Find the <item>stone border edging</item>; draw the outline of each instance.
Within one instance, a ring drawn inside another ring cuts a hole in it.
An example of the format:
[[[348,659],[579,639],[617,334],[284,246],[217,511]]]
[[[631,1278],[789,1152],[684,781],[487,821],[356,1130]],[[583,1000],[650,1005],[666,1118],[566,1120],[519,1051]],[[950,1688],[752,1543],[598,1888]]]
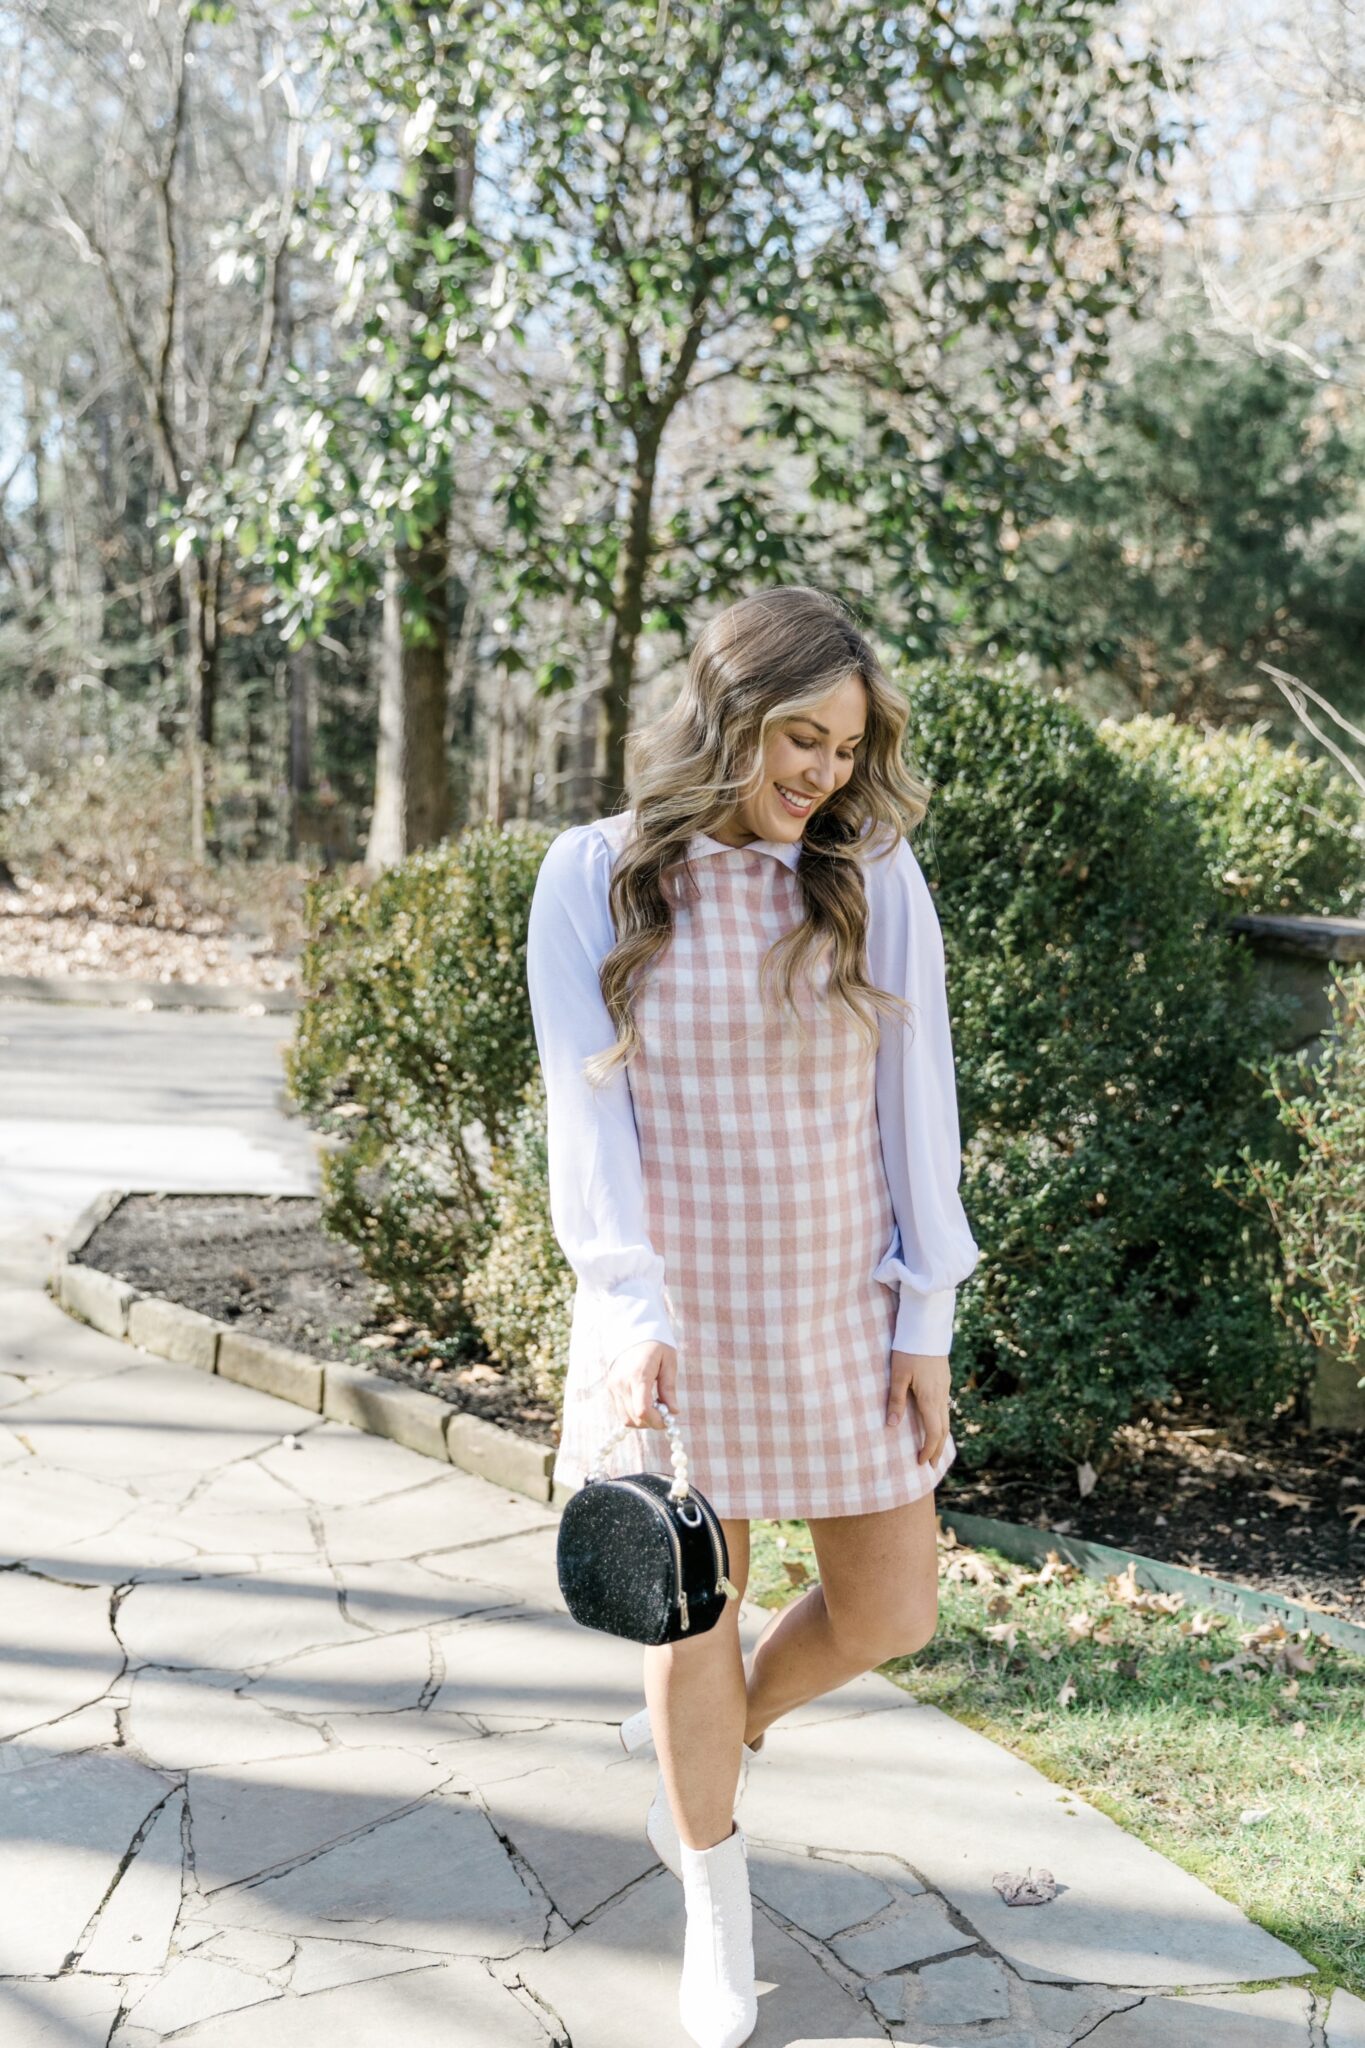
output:
[[[1051,1551],[1092,1579],[1103,1580],[1134,1563],[1136,1582],[1147,1591],[1183,1593],[1190,1604],[1230,1613],[1254,1625],[1268,1618],[1280,1619],[1291,1630],[1305,1629],[1356,1655],[1365,1656],[1365,1627],[1279,1595],[1261,1591],[1089,1539],[1064,1536],[1045,1529],[956,1512],[949,1508],[939,1510],[939,1522],[970,1548],[991,1548],[1015,1562],[1042,1564]]]
[[[0,997],[54,1003],[124,1006],[145,1002],[157,1010],[195,1010],[237,1012],[256,1011],[294,1014],[301,1006],[301,995],[289,990],[262,990],[225,984],[161,983],[136,979],[0,974]]]
[[[321,1360],[254,1337],[164,1298],[147,1295],[78,1257],[88,1241],[126,1198],[153,1190],[106,1190],[86,1207],[60,1247],[54,1263],[54,1297],[67,1313],[103,1332],[155,1355],[236,1381],[499,1484],[551,1507],[562,1507],[574,1490],[553,1481],[554,1449],[455,1406],[441,1397],[363,1366]],[[1051,1550],[1093,1579],[1101,1580],[1134,1564],[1136,1582],[1148,1591],[1182,1591],[1191,1604],[1232,1613],[1252,1624],[1274,1616],[1294,1630],[1306,1629],[1355,1654],[1365,1656],[1365,1628],[1303,1604],[1094,1541],[940,1508],[938,1522],[969,1547],[993,1549],[1013,1561],[1042,1564]]]
[[[82,1212],[53,1261],[53,1293],[64,1311],[98,1330],[162,1358],[224,1377],[299,1405],[310,1412],[357,1427],[550,1505],[561,1506],[571,1490],[552,1482],[554,1450],[456,1406],[435,1394],[362,1366],[322,1360],[251,1335],[162,1297],[147,1295],[113,1275],[82,1262],[79,1255],[95,1232],[129,1196],[154,1190],[106,1190]]]

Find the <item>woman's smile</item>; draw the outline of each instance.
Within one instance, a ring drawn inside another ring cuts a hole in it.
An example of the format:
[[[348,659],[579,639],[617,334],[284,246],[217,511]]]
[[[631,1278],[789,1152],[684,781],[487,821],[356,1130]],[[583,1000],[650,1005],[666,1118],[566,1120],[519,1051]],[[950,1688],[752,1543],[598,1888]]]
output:
[[[807,791],[804,795],[781,783],[774,783],[787,814],[796,817],[806,817],[816,801],[814,794]]]

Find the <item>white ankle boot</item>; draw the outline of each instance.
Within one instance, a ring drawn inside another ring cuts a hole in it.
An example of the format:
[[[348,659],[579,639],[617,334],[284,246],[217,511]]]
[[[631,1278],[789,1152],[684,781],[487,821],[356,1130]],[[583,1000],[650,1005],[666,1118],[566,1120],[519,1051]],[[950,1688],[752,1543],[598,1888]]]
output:
[[[758,2021],[752,1931],[752,1906],[745,1835],[736,1823],[730,1836],[703,1851],[679,1844],[687,1919],[677,2007],[683,2028],[699,2048],[736,2048],[749,2039]]]
[[[661,1861],[675,1876],[682,1877],[681,1844],[661,1770],[645,1822],[645,1832]],[[623,1746],[630,1752],[645,1747],[652,1741],[647,1707],[622,1721],[619,1732]],[[735,1797],[736,1805],[745,1787],[749,1766],[764,1738],[760,1736],[756,1746],[743,1744]]]

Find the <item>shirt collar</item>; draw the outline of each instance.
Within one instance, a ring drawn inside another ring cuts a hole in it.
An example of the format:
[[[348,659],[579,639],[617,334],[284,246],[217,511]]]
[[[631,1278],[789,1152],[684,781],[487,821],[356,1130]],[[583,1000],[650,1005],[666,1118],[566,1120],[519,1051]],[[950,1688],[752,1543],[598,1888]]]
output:
[[[688,856],[694,860],[713,854],[740,852],[762,852],[775,857],[790,869],[795,869],[800,859],[802,845],[800,840],[791,842],[754,839],[739,847],[730,845],[701,832],[693,833],[688,845]]]

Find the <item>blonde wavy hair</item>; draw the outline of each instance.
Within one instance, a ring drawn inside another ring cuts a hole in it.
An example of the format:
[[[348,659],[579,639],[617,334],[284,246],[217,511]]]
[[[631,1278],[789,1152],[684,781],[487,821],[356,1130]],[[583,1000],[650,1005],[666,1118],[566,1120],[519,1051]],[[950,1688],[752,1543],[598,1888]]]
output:
[[[780,973],[780,994],[795,1015],[801,1044],[806,1026],[795,988],[803,976],[823,1000],[844,1003],[869,1056],[877,1048],[880,1012],[910,1016],[905,1000],[870,983],[864,966],[868,908],[861,868],[866,857],[887,857],[926,814],[931,787],[911,772],[901,754],[909,712],[847,606],[834,596],[806,586],[782,586],[744,597],[710,620],[693,645],[683,690],[663,715],[635,733],[629,743],[628,800],[635,818],[612,871],[608,903],[618,939],[600,966],[600,987],[619,1038],[584,1064],[584,1075],[597,1086],[643,1045],[632,1012],[638,984],[671,938],[674,904],[695,901],[699,892],[686,851],[693,833],[711,834],[762,786],[765,743],[774,727],[812,710],[853,673],[866,686],[866,720],[850,780],[811,812],[795,871],[807,914],[769,950],[762,964],[760,986]],[[814,972],[826,955],[830,965],[822,986]]]

